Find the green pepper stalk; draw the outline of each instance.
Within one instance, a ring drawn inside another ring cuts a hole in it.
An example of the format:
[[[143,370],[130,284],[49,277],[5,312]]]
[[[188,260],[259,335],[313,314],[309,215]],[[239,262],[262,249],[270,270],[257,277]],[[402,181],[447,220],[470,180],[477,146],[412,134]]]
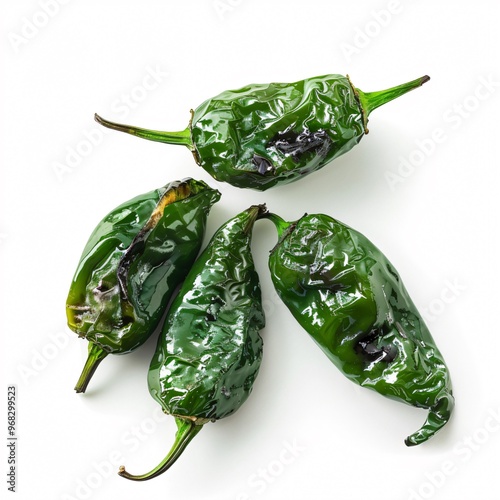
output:
[[[130,475],[122,465],[118,474],[128,479],[142,481],[158,476],[170,468],[193,438],[207,422],[219,420],[237,411],[249,396],[261,363],[262,353],[262,340],[258,331],[264,327],[265,321],[258,274],[255,269],[251,252],[251,239],[254,222],[265,214],[265,206],[253,206],[239,214],[220,227],[195,263],[170,308],[151,363],[148,378],[149,389],[152,396],[162,407],[164,412],[175,417],[178,429],[173,447],[161,463],[151,471],[142,475]]]
[[[213,204],[219,200],[221,194],[201,181],[186,179],[171,183],[161,188],[136,197],[113,210],[97,226],[86,245],[74,276],[67,300],[66,308],[69,327],[81,337],[89,341],[88,359],[75,388],[77,393],[84,392],[97,367],[108,354],[122,354],[131,352],[146,341],[157,326],[175,289],[185,277],[198,254],[204,236],[207,216]]]
[[[363,235],[327,215],[306,215],[294,223],[286,222],[274,213],[267,216],[277,226],[279,241],[268,258],[273,283],[279,296],[297,320],[344,375],[361,386],[370,388],[381,394],[417,407],[428,409],[429,415],[422,428],[408,437],[405,442],[408,446],[417,445],[427,440],[448,422],[454,406],[450,376],[444,360],[420,314],[412,301],[397,272],[384,255]]]
[[[224,181],[238,187],[265,190],[276,185],[294,181],[321,168],[356,145],[367,132],[368,117],[374,109],[420,86],[429,80],[428,75],[383,91],[366,93],[353,86],[349,78],[341,75],[326,75],[289,83],[253,84],[237,90],[226,91],[204,102],[192,112],[192,118],[186,129],[179,132],[160,132],[112,122],[95,115],[95,119],[104,126],[149,140],[186,146],[191,150],[197,163],[218,181]]]

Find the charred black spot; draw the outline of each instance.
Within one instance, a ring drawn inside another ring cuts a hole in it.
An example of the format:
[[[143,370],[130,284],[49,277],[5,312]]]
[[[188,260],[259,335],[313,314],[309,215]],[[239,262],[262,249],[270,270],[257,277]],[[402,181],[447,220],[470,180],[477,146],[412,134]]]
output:
[[[101,299],[103,295],[104,295],[111,290],[111,287],[107,284],[105,283],[101,280],[97,286],[92,291],[97,300]]]
[[[272,147],[284,154],[290,156],[296,161],[300,160],[300,156],[307,152],[313,151],[322,156],[326,155],[331,144],[331,140],[328,135],[324,130],[320,130],[312,132],[306,129],[299,133],[292,131],[276,134],[268,143],[268,147]]]
[[[378,362],[390,363],[394,360],[397,354],[397,348],[393,345],[384,345],[380,347],[377,345],[379,339],[385,334],[381,328],[371,330],[367,335],[358,340],[354,348],[355,352],[363,358],[367,363]]]
[[[119,321],[117,321],[116,327],[120,329],[125,328],[129,325],[133,323],[136,320],[131,316],[127,315],[123,315]]]
[[[252,162],[255,167],[256,167],[259,174],[264,175],[269,172],[273,170],[273,167],[270,161],[263,157],[256,154],[253,155]]]

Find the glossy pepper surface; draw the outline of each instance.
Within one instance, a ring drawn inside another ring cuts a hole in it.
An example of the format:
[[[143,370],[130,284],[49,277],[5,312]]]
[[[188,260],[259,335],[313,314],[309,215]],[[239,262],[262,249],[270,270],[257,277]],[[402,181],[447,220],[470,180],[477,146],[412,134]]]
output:
[[[279,242],[270,254],[269,263],[273,282],[278,294],[297,320],[344,375],[361,386],[370,388],[385,396],[429,410],[428,417],[422,428],[408,437],[405,442],[408,446],[423,443],[448,422],[454,405],[450,376],[444,360],[423,320],[404,286],[398,273],[384,255],[363,235],[327,215],[307,215],[294,223],[287,223],[273,213],[268,217],[274,222],[280,235]]]
[[[233,218],[219,228],[192,268],[170,308],[151,363],[148,380],[151,395],[162,407],[165,412],[175,417],[178,429],[173,447],[163,461],[149,473],[137,476],[127,473],[122,466],[119,474],[128,479],[141,481],[153,478],[165,472],[177,459],[188,444],[207,422],[221,419],[235,412],[248,398],[261,363],[262,353],[262,340],[259,333],[265,323],[259,280],[250,249],[252,230],[255,220],[265,212],[264,206],[253,206]]]
[[[66,308],[69,327],[79,335],[89,341],[89,356],[75,388],[76,392],[84,392],[99,363],[109,354],[121,354],[130,352],[145,342],[157,326],[174,290],[186,276],[200,249],[204,235],[207,217],[211,207],[220,197],[220,193],[201,181],[186,179],[136,197],[113,210],[98,225],[90,237],[81,257],[69,291]]]
[[[96,115],[96,120],[105,126],[150,140],[187,146],[192,152],[197,163],[219,181],[224,181],[238,187],[265,190],[276,185],[291,182],[319,169],[357,144],[368,130],[367,126],[369,114],[378,107],[429,81],[428,76],[383,91],[366,93],[354,87],[348,77],[340,75],[326,75],[288,83],[252,84],[237,90],[226,91],[206,101],[194,110],[191,121],[185,130],[178,132],[162,132],[109,122]]]

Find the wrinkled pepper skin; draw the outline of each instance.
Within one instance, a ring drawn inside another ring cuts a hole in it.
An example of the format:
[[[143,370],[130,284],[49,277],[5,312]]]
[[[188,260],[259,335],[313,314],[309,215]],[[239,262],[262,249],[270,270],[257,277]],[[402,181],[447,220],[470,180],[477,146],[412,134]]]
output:
[[[248,397],[260,367],[262,356],[262,340],[259,332],[265,325],[259,278],[254,266],[250,245],[253,225],[256,219],[263,215],[265,207],[261,205],[251,207],[233,218],[219,228],[192,268],[170,308],[150,366],[148,382],[151,395],[162,407],[164,412],[175,417],[178,429],[173,447],[163,461],[149,473],[137,476],[129,474],[122,466],[119,473],[124,478],[140,481],[150,479],[163,473],[172,465],[195,435],[199,432],[205,423],[223,418],[237,411]]]
[[[423,443],[448,422],[454,405],[450,376],[444,360],[423,320],[404,286],[398,273],[384,255],[363,235],[327,215],[307,215],[291,225],[272,213],[269,217],[275,223],[281,238],[270,254],[269,265],[273,282],[279,296],[297,320],[344,375],[361,386],[370,388],[383,395],[430,411],[423,427],[405,440],[408,446]]]
[[[191,150],[197,163],[219,181],[224,181],[241,188],[268,189],[278,184],[289,183],[321,168],[356,145],[367,131],[368,115],[376,108],[420,86],[430,79],[426,76],[384,91],[365,93],[353,86],[348,77],[340,75],[326,75],[288,83],[254,84],[235,90],[226,91],[206,101],[196,108],[187,129],[179,132],[161,132],[110,122],[95,114],[96,120],[104,126],[154,141],[185,145]]]
[[[175,289],[185,277],[198,254],[204,236],[207,217],[212,205],[220,199],[220,193],[201,181],[187,179],[171,183],[161,188],[136,197],[113,210],[98,225],[88,240],[75,273],[68,295],[66,307],[69,328],[89,341],[89,355],[81,376],[75,388],[76,392],[84,392],[99,363],[109,354],[122,354],[131,352],[145,342],[157,326]]]

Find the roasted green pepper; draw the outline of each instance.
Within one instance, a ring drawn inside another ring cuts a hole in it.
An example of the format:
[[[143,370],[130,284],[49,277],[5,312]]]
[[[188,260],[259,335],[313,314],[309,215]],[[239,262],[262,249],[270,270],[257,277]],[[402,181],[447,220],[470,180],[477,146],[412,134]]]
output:
[[[269,264],[273,282],[278,294],[297,320],[344,375],[361,386],[371,388],[383,395],[429,410],[428,418],[422,428],[408,437],[405,442],[409,446],[419,444],[427,440],[446,424],[450,417],[454,404],[449,373],[442,356],[435,344],[428,329],[407,292],[398,273],[383,254],[363,235],[326,215],[306,215],[296,222],[288,223],[271,213],[268,217],[275,223],[280,237],[277,246],[270,252]]]
[[[173,292],[187,274],[200,249],[204,235],[207,217],[211,207],[220,197],[220,193],[201,181],[184,179],[139,196],[121,205],[107,215],[99,224],[90,237],[81,257],[70,288],[66,308],[69,327],[80,336],[89,340],[89,352],[87,361],[75,388],[76,392],[84,392],[99,363],[110,353],[119,354],[128,353],[144,343],[157,326]]]
[[[192,268],[170,308],[151,363],[148,380],[151,395],[162,407],[165,412],[175,417],[178,429],[173,447],[163,461],[149,473],[141,475],[131,475],[121,466],[119,474],[125,478],[140,481],[150,479],[163,473],[175,462],[189,443],[207,422],[218,420],[235,412],[249,396],[260,366],[262,354],[262,340],[259,333],[265,323],[258,275],[255,269],[250,247],[252,231],[255,220],[263,215],[265,206],[254,206],[236,216],[220,227]]]
[[[384,91],[365,93],[353,86],[348,78],[341,75],[326,75],[289,83],[253,84],[234,91],[226,91],[200,105],[194,112],[187,128],[179,132],[159,132],[111,122],[95,115],[96,120],[104,126],[154,141],[185,145],[191,150],[197,163],[219,181],[224,181],[238,187],[265,190],[277,184],[291,182],[319,169],[357,144],[367,131],[368,115],[378,107],[429,81],[428,75]]]

